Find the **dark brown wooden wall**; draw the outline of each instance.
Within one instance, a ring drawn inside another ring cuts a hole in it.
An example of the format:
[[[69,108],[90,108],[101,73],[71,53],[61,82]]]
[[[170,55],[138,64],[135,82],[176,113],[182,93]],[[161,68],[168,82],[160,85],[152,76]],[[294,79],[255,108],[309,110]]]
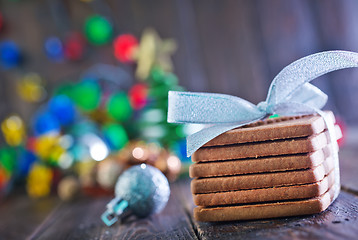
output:
[[[19,69],[0,73],[0,98],[2,102],[0,108],[2,117],[7,112],[19,111],[27,117],[37,106],[22,103],[14,93],[15,79],[24,72],[34,71],[40,73],[47,81],[50,89],[59,81],[68,78],[75,80],[80,72],[92,65],[99,62],[118,64],[113,58],[110,47],[91,48],[84,61],[77,63],[66,63],[58,64],[49,62],[43,52],[43,40],[50,35],[64,35],[67,30],[74,29],[81,30],[85,17],[92,13],[109,14],[113,17],[116,33],[129,32],[139,35],[146,26],[154,27],[163,38],[175,38],[178,42],[179,48],[174,57],[175,68],[182,84],[190,91],[206,91],[233,94],[257,103],[265,99],[266,92],[272,79],[282,68],[298,58],[323,50],[340,49],[358,51],[358,0],[328,0],[324,1],[314,0],[227,0],[223,1],[211,0],[136,0],[132,1],[112,0],[103,1],[106,5],[85,3],[78,0],[61,0],[64,14],[63,24],[55,24],[55,20],[50,10],[59,0],[21,0],[17,1],[1,0],[0,8],[9,25],[6,33],[1,34],[1,39],[10,38],[16,41],[23,49],[27,57],[24,66]],[[330,100],[328,107],[346,119],[351,125],[358,122],[357,100],[358,84],[358,69],[349,69],[329,74],[313,82],[329,94]]]

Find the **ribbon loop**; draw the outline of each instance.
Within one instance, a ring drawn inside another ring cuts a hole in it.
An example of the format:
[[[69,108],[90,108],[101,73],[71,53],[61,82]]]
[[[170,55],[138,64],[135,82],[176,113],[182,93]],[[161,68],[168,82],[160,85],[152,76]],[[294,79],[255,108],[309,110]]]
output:
[[[254,119],[262,116],[262,112],[253,104],[241,98],[224,94],[201,93],[189,92],[183,92],[169,91],[168,112],[168,122],[177,123],[216,124],[241,123]]]
[[[168,122],[175,123],[193,123],[206,124],[210,126],[192,135],[187,137],[187,155],[189,156],[206,143],[217,136],[227,131],[250,123],[264,118],[269,114],[277,113],[281,115],[297,115],[317,112],[323,116],[320,110],[326,103],[328,96],[316,87],[308,82],[326,73],[337,70],[347,68],[358,67],[358,53],[343,51],[328,51],[307,56],[296,61],[287,66],[275,77],[270,86],[266,101],[260,102],[257,106],[241,98],[223,94],[180,92],[169,91]]]

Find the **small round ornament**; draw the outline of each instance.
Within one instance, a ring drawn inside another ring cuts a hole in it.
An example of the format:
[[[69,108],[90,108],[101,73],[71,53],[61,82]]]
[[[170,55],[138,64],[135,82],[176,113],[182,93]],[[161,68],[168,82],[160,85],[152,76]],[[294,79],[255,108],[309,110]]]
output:
[[[123,148],[128,142],[128,136],[125,129],[121,125],[117,124],[108,124],[103,127],[103,133],[104,137],[111,149],[115,150],[119,150]]]
[[[83,58],[85,47],[85,40],[82,34],[78,32],[73,32],[65,39],[64,44],[64,53],[65,57],[69,60],[76,61],[80,60]]]
[[[114,119],[121,122],[128,120],[131,116],[133,111],[131,106],[130,101],[126,93],[122,92],[119,92],[109,97],[106,106],[109,117],[110,116]]]
[[[43,111],[36,114],[35,115],[33,119],[33,130],[35,134],[36,135],[40,135],[50,133],[59,133],[60,131],[60,124],[58,120],[54,115],[47,111]]]
[[[17,173],[19,177],[23,177],[27,176],[29,172],[32,165],[37,159],[36,155],[32,152],[26,149],[21,149],[19,155],[17,159],[18,163],[17,164]]]
[[[63,45],[61,41],[58,37],[53,36],[46,39],[45,42],[44,46],[47,57],[52,60],[56,61],[60,61],[63,59],[64,53]]]
[[[84,27],[84,31],[87,39],[91,44],[99,46],[102,45],[109,43],[109,42],[112,38],[113,33],[113,29],[111,23],[104,17],[99,15],[95,15],[86,19],[85,25]]]
[[[1,123],[1,129],[3,133],[6,143],[11,146],[17,146],[23,143],[26,135],[25,130],[25,125],[22,119],[17,115],[12,115],[8,117]]]
[[[16,85],[16,90],[19,96],[24,100],[28,102],[38,102],[42,101],[45,97],[46,95],[46,91],[43,85],[44,85],[44,81],[42,77],[39,74],[35,73],[27,73],[20,79],[19,80]]]
[[[121,220],[131,215],[141,218],[147,217],[152,214],[159,213],[166,205],[169,199],[170,193],[170,189],[168,181],[164,175],[156,168],[145,164],[141,164],[130,168],[127,170],[118,178],[115,189],[115,198],[110,201],[107,205],[107,210],[102,214],[101,218],[107,226],[113,225],[116,221]]]
[[[135,50],[138,46],[138,41],[133,35],[129,34],[122,34],[115,39],[113,43],[115,57],[120,61],[124,63],[127,63],[133,61],[134,54]]]
[[[12,175],[16,167],[16,160],[17,154],[14,148],[7,147],[4,147],[0,148],[0,168],[2,168],[4,169],[6,174],[8,174],[8,176]]]
[[[50,194],[52,181],[53,177],[53,173],[50,168],[43,165],[38,164],[34,164],[31,169],[27,179],[27,183],[26,188],[28,193],[30,197],[35,198],[39,198],[44,197]]]
[[[49,102],[48,107],[51,114],[55,116],[61,125],[68,125],[74,122],[75,117],[76,113],[75,111],[75,107],[71,99],[65,95],[59,95],[52,97]]]
[[[75,85],[71,91],[71,95],[72,99],[79,108],[85,111],[89,112],[94,110],[99,106],[101,97],[101,89],[99,85],[96,81],[89,80],[85,80]]]
[[[5,68],[12,68],[17,66],[21,63],[22,57],[21,51],[16,43],[12,41],[4,41],[0,43],[0,61],[1,65]]]
[[[140,84],[136,84],[130,89],[129,94],[130,101],[131,105],[135,110],[139,110],[143,108],[147,105],[148,101],[148,87],[146,84],[142,84],[138,83]]]

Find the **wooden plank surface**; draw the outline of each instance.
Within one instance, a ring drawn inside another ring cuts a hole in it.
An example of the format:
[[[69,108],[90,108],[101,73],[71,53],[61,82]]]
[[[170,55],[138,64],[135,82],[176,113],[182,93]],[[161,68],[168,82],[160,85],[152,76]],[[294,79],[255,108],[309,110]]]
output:
[[[144,219],[136,219],[130,218],[122,224],[117,223],[111,227],[105,226],[100,217],[105,209],[106,204],[110,201],[110,197],[94,198],[84,197],[72,203],[64,203],[58,206],[40,226],[32,234],[29,239],[121,239],[153,239],[154,236],[157,239],[196,239],[195,233],[192,226],[191,221],[186,211],[178,201],[177,194],[174,190],[166,207],[161,213]]]
[[[50,197],[45,199],[36,200],[32,200],[22,192],[18,193],[16,192],[0,203],[0,238],[5,240],[10,239],[24,239],[27,237],[47,218],[48,214],[52,212],[60,202],[58,198],[54,197]]]

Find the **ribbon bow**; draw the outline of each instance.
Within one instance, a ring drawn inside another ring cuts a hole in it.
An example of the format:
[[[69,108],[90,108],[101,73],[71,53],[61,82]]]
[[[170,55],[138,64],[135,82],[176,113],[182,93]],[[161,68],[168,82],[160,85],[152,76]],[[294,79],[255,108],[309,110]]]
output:
[[[358,67],[358,53],[343,51],[327,51],[307,56],[292,63],[283,69],[273,80],[270,86],[266,100],[256,105],[238,97],[223,94],[207,93],[181,92],[169,91],[168,122],[173,123],[188,123],[205,124],[209,126],[187,137],[187,155],[190,156],[199,148],[212,139],[221,134],[232,129],[251,123],[264,118],[272,114],[277,114],[285,116],[317,113],[323,116],[325,120],[331,136],[334,134],[333,123],[328,123],[329,119],[324,117],[324,113],[320,109],[326,104],[328,97],[318,88],[308,82],[326,73],[341,69],[347,68]]]

